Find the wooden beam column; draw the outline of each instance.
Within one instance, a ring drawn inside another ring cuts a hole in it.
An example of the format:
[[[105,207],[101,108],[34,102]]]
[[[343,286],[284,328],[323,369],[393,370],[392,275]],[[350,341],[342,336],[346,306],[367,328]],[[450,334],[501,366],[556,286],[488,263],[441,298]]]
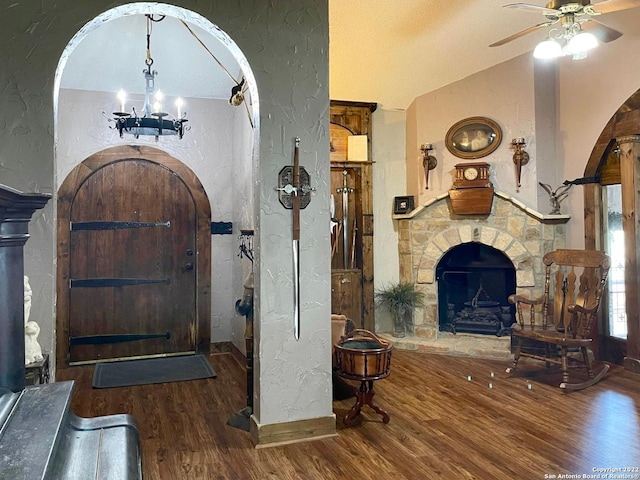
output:
[[[622,216],[625,244],[625,290],[627,321],[627,354],[624,360],[624,367],[640,374],[640,295],[638,289],[640,285],[640,269],[638,263],[640,259],[640,194],[636,193],[640,191],[640,136],[625,136],[617,139],[620,150],[620,164],[622,183]]]

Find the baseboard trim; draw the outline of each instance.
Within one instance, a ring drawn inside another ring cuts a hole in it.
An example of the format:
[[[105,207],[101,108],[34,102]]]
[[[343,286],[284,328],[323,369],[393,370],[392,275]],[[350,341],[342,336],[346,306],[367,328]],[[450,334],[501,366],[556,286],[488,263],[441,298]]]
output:
[[[232,342],[228,341],[224,342],[219,342],[211,343],[210,346],[210,354],[228,353],[231,351],[231,347],[233,346]]]
[[[640,359],[637,359],[629,357],[625,357],[624,360],[623,364],[625,368],[626,369],[634,373],[639,374],[640,374]]]
[[[244,366],[246,366],[246,355],[233,343],[231,343],[230,350],[231,355],[237,360]]]
[[[296,443],[319,440],[337,437],[336,428],[336,420],[335,413],[329,416],[281,423],[261,425],[257,423],[254,415],[251,416],[250,423],[250,430],[253,440],[256,449],[272,447]]]

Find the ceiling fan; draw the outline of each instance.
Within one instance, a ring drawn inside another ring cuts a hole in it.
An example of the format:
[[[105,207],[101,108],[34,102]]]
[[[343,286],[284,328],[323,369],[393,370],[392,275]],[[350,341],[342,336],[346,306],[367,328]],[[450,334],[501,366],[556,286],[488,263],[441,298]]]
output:
[[[541,14],[548,20],[509,36],[490,45],[490,47],[500,46],[540,29],[559,24],[560,28],[553,28],[549,33],[550,41],[560,41],[564,46],[574,37],[583,32],[591,33],[600,42],[609,42],[621,37],[622,33],[597,21],[594,17],[604,14],[633,8],[640,7],[640,0],[607,0],[593,4],[588,0],[551,0],[544,7],[526,3],[515,3],[504,5],[505,8],[519,9]]]

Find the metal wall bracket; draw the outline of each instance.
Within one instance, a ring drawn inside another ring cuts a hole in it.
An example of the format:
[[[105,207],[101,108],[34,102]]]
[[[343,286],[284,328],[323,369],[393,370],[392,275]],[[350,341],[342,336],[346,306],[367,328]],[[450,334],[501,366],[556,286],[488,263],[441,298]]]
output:
[[[211,222],[211,234],[222,235],[227,235],[233,233],[233,227],[232,222]]]
[[[591,177],[587,177],[577,178],[573,180],[565,180],[562,185],[578,185],[589,184],[600,183],[601,179],[599,173],[598,175]]]
[[[300,208],[303,209],[307,207],[311,199],[311,192],[316,190],[310,186],[310,176],[304,167],[300,166],[299,169],[300,184],[299,193],[293,185],[293,166],[284,166],[278,174],[278,186],[276,189],[279,193],[279,202],[287,209],[292,209],[293,200],[292,202],[293,195],[299,194],[300,198]]]

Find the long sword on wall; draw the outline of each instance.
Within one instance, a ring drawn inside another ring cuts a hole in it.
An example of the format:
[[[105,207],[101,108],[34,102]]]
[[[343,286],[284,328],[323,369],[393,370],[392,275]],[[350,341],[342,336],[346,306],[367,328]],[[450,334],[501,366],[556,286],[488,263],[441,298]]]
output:
[[[348,230],[349,222],[348,215],[349,211],[348,207],[349,199],[348,195],[354,192],[354,189],[349,187],[348,184],[349,173],[346,169],[342,171],[343,177],[343,187],[337,189],[336,192],[342,195],[342,202],[343,216],[342,220],[343,248],[343,268],[345,269],[349,268],[349,252],[346,247],[349,245],[348,238]],[[355,240],[355,229],[352,233]]]
[[[300,266],[299,259],[300,223],[300,177],[299,152],[300,138],[296,136],[295,141],[293,172],[293,180],[292,182],[294,190],[292,200],[292,248],[293,258],[294,288],[294,335],[297,341],[300,336]]]
[[[301,313],[300,284],[300,210],[305,208],[310,202],[310,192],[314,190],[310,185],[310,177],[307,171],[299,165],[299,155],[300,139],[296,137],[295,142],[293,166],[286,166],[279,172],[279,186],[275,189],[279,192],[279,201],[286,209],[292,209],[292,243],[293,265],[294,307],[294,335],[297,341],[300,337]]]

